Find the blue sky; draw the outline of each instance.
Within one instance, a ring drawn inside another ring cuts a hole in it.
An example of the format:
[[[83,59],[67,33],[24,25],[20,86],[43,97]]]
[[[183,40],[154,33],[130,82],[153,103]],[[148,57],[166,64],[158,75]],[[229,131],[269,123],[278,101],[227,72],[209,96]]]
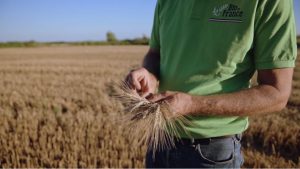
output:
[[[105,40],[105,33],[108,31],[113,31],[119,39],[139,37],[144,34],[149,36],[151,31],[153,16],[156,0],[72,0],[0,0],[0,41],[26,41],[30,40],[43,41],[69,41],[92,40]],[[300,35],[300,0],[295,0],[295,12],[297,20],[297,30]]]

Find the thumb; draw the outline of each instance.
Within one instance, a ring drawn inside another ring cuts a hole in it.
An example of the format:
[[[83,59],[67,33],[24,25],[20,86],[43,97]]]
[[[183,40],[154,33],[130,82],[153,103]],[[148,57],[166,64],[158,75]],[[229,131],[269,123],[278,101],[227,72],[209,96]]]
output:
[[[132,82],[136,90],[139,90],[137,91],[141,90],[141,86],[140,83],[137,78],[132,78]]]
[[[148,95],[146,99],[150,101],[151,102],[157,102],[164,99],[165,97],[166,99],[166,96],[161,94],[150,94],[149,97]]]
[[[147,99],[152,93],[149,92],[149,91],[145,91],[141,93],[141,97],[146,98]]]

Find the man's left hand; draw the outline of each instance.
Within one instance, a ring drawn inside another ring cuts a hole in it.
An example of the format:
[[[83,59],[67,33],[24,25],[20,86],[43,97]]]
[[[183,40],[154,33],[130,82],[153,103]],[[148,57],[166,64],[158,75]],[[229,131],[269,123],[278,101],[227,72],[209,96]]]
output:
[[[168,105],[172,113],[173,118],[174,117],[177,117],[181,115],[187,115],[190,113],[191,113],[193,105],[193,96],[185,93],[168,91],[161,93],[157,94],[153,94],[146,98],[150,101],[153,102],[166,102]]]

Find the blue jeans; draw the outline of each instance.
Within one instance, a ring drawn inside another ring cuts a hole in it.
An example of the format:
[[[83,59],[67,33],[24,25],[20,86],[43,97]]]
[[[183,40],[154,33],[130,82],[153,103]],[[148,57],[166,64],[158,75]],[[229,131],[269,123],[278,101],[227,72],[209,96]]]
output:
[[[180,144],[176,144],[176,148],[174,148],[162,151],[156,152],[153,159],[153,152],[150,150],[147,151],[146,158],[146,168],[240,168],[244,161],[241,151],[241,134],[238,134],[231,137],[223,138],[213,138],[206,142],[187,145]]]

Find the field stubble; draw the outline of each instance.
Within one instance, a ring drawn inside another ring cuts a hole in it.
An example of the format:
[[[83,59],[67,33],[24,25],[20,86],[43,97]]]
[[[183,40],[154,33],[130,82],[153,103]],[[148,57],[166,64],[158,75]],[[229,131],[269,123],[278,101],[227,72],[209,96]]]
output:
[[[129,70],[138,67],[144,54],[146,53],[147,47],[139,46],[103,46],[99,47],[53,47],[0,49],[0,162],[0,167],[143,167],[146,146],[138,147],[131,144],[133,141],[128,132],[117,123],[115,115],[122,114],[122,105],[111,97],[113,90],[112,84],[116,80],[122,80]],[[243,146],[245,161],[244,167],[300,167],[300,68],[300,61],[298,60],[294,78],[292,95],[286,109],[279,113],[257,117],[252,117],[249,129],[244,133]]]

